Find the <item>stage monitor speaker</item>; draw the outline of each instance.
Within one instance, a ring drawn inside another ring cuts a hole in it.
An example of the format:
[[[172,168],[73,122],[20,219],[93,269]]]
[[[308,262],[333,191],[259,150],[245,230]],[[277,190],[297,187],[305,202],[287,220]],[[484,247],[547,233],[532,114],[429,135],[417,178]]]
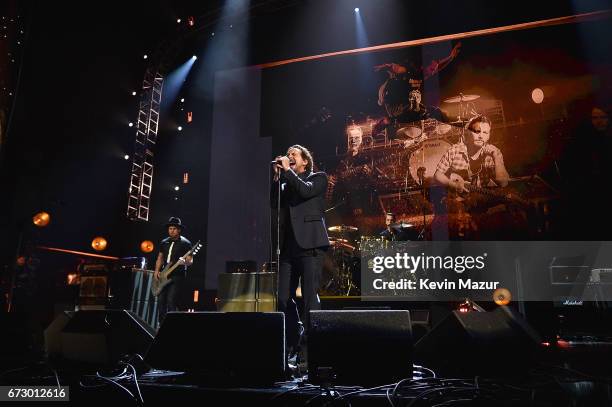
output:
[[[186,372],[210,383],[227,384],[268,384],[285,379],[285,323],[283,314],[278,312],[268,312],[264,313],[252,312],[169,312],[166,317],[145,358],[146,363],[156,369]]]
[[[340,310],[336,311],[310,311],[310,325],[307,338],[309,379],[314,383],[324,383],[331,374],[335,375],[334,383],[350,385],[377,385],[395,382],[405,378],[411,378],[413,373],[412,360],[412,338],[410,312],[406,310]]]
[[[277,277],[275,273],[263,273],[251,272],[249,273],[225,273],[218,276],[218,299],[217,306],[219,311],[230,312],[271,312],[276,311],[275,291]]]
[[[74,315],[74,311],[62,311],[56,315],[55,319],[50,323],[44,331],[45,353],[49,358],[56,358],[61,357],[62,351],[62,337],[61,333],[67,324]]]
[[[154,332],[135,314],[126,310],[89,310],[72,313],[62,313],[54,320],[45,332],[45,347],[50,357],[62,359],[73,362],[95,365],[112,365],[127,355],[139,354],[144,355],[154,337]]]
[[[22,312],[4,312],[4,309],[0,314],[0,372],[13,367],[20,367],[27,361],[36,356],[35,353],[36,349],[34,337],[32,315]]]
[[[465,377],[480,375],[500,377],[511,376],[517,373],[524,373],[540,347],[541,339],[522,317],[518,315],[509,307],[500,307],[492,312],[474,312],[462,313],[455,310],[415,344],[415,360],[441,374]]]

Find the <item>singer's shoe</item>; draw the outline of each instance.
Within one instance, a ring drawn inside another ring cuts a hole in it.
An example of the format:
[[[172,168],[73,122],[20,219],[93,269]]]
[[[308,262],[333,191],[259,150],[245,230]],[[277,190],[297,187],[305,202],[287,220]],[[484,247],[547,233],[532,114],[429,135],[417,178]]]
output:
[[[288,345],[287,350],[287,374],[288,378],[293,379],[300,379],[307,372],[303,369],[305,360],[303,357],[303,349],[305,345],[304,328],[302,322],[298,326],[298,339],[296,345]]]

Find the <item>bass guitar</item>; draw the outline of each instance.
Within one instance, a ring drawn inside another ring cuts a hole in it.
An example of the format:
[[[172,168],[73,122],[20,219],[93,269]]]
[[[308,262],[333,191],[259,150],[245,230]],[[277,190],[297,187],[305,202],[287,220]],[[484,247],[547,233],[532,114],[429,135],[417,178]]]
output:
[[[157,297],[163,291],[165,287],[172,283],[170,277],[173,271],[179,266],[184,264],[184,259],[189,256],[194,256],[198,253],[202,246],[199,240],[189,251],[176,262],[172,264],[168,264],[160,273],[159,278],[153,278],[151,289],[152,294]]]

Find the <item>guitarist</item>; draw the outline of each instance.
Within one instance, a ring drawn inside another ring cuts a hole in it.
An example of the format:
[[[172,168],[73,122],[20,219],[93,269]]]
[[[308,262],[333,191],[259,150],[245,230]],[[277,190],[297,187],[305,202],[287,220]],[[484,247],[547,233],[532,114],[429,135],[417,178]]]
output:
[[[491,127],[491,121],[485,116],[481,115],[473,118],[467,123],[464,140],[451,146],[443,156],[437,166],[434,176],[437,183],[454,189],[458,192],[467,191],[463,182],[451,182],[450,173],[459,174],[464,181],[475,182],[475,186],[483,187],[496,186],[504,187],[508,185],[509,175],[505,167],[502,153],[499,148],[489,143]]]
[[[178,311],[179,294],[185,280],[187,267],[193,263],[193,256],[182,257],[191,249],[192,243],[180,234],[184,226],[179,217],[171,217],[166,225],[168,233],[168,237],[162,240],[160,244],[160,250],[156,261],[154,278],[159,279],[160,272],[165,266],[180,262],[184,265],[178,268],[169,276],[173,282],[163,289],[158,298],[159,312],[159,324],[161,325],[165,316],[168,311]]]
[[[466,182],[475,187],[504,187],[508,185],[509,175],[505,167],[503,155],[499,148],[489,143],[491,127],[491,122],[485,115],[479,115],[469,120],[464,133],[464,139],[451,146],[443,156],[437,166],[434,179],[438,185],[442,185],[452,192],[459,194],[469,192],[466,186]],[[469,229],[477,228],[474,224],[469,215],[460,213],[459,219],[463,221],[465,227]]]

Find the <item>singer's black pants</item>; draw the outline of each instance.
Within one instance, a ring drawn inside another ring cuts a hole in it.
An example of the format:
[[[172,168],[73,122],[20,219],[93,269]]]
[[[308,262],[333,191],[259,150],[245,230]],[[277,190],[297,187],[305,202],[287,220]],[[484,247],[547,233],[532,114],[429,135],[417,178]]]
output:
[[[302,249],[297,243],[292,233],[287,233],[280,258],[278,296],[278,307],[285,315],[286,342],[289,348],[295,349],[299,342],[302,322],[301,322],[296,302],[296,290],[301,279],[301,290],[304,303],[304,327],[307,331],[309,324],[309,311],[321,309],[318,290],[324,252],[320,249]]]

